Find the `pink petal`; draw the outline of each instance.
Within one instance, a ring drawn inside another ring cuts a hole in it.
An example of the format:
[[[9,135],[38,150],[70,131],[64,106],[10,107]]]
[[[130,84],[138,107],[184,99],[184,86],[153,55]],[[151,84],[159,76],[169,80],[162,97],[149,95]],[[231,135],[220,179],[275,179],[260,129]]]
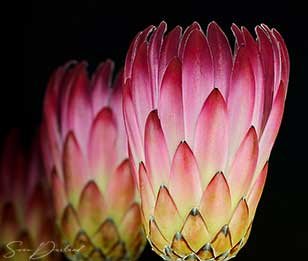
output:
[[[50,148],[48,148],[49,153],[57,169],[60,170],[61,168],[60,154],[61,154],[60,150],[62,139],[60,133],[61,129],[59,125],[59,114],[58,110],[59,96],[59,89],[63,80],[64,74],[64,70],[61,66],[52,76],[49,82],[45,96],[44,103],[44,123],[45,127],[44,139],[48,138],[48,143],[50,144]],[[51,168],[49,167],[47,171],[50,172]],[[47,152],[45,150],[45,157]],[[58,173],[61,175],[62,177],[62,173]],[[45,161],[47,165],[48,163]]]
[[[176,26],[172,31],[168,33],[163,42],[163,45],[161,49],[160,59],[159,70],[159,84],[160,84],[163,77],[164,73],[172,58],[173,58],[178,55],[178,51],[180,39],[182,31],[182,29],[180,26]]]
[[[88,145],[88,157],[91,177],[96,180],[99,187],[102,191],[105,191],[107,183],[115,168],[116,154],[115,148],[117,137],[117,130],[116,125],[112,111],[108,108],[103,108],[96,117],[92,124],[90,133],[90,137]]]
[[[73,130],[80,144],[81,148],[84,152],[86,151],[89,133],[92,120],[93,120],[92,115],[92,111],[90,98],[89,93],[89,82],[86,71],[85,67],[81,67],[76,76],[75,74],[74,82],[72,88],[70,92],[70,97],[68,103],[68,109],[67,113],[68,125],[69,130]]]
[[[231,197],[229,187],[223,173],[219,172],[214,176],[204,192],[202,198],[200,202],[200,211],[205,220],[208,230],[212,235],[217,233],[219,229],[226,224],[227,224],[230,217],[231,211]]]
[[[241,31],[236,24],[233,23],[231,27],[231,29],[236,40],[235,42],[234,51],[234,55],[237,55],[237,53],[241,46],[242,47],[246,45],[245,40]]]
[[[243,47],[238,50],[238,52],[234,62],[231,78],[230,92],[227,103],[228,107],[229,127],[229,138],[230,148],[229,152],[230,158],[234,154],[251,125],[254,108],[255,94],[255,88],[254,77],[252,68],[247,51],[247,48]]]
[[[112,110],[116,123],[118,132],[116,150],[117,158],[116,165],[120,164],[128,155],[127,142],[127,137],[125,131],[125,127],[123,117],[123,96],[122,98],[123,90],[123,70],[121,70],[117,75],[112,88],[112,93],[109,100],[109,105]]]
[[[51,150],[51,145],[49,140],[48,137],[46,139],[47,132],[47,128],[45,122],[46,121],[43,121],[40,128],[40,134],[39,134],[41,150],[42,154],[42,159],[44,167],[44,171],[48,179],[48,182],[51,182],[51,178],[52,170],[53,166],[57,164],[53,163],[55,162],[52,157]],[[61,169],[59,161],[59,156],[57,159],[59,169]]]
[[[138,123],[134,106],[131,96],[130,91],[131,84],[130,80],[127,80],[125,88],[124,86],[123,97],[123,109],[124,121],[129,144],[130,151],[128,152],[132,155],[130,155],[130,161],[132,158],[134,163],[133,165],[136,170],[136,166],[139,162],[143,160],[144,162],[143,150],[142,137]],[[138,179],[136,179],[137,181],[138,183]]]
[[[166,138],[170,155],[173,155],[180,141],[184,139],[184,124],[183,113],[182,90],[182,69],[181,64],[178,58],[173,58],[169,64],[164,74],[162,82],[158,108],[159,116],[161,120],[162,127],[164,131]]]
[[[265,184],[268,171],[268,162],[267,162],[260,173],[258,175],[255,182],[250,190],[250,191],[247,198],[247,202],[249,207],[250,221],[252,221],[254,217],[256,212],[257,206],[260,200]]]
[[[69,132],[66,138],[63,151],[63,159],[64,179],[67,196],[70,200],[74,207],[77,205],[78,199],[83,188],[86,182],[88,177],[88,173],[86,171],[85,160],[78,142],[73,132]]]
[[[254,127],[251,127],[247,133],[235,155],[228,177],[228,184],[229,184],[232,197],[232,202],[233,206],[238,202],[240,198],[246,195],[251,184],[253,176],[255,170],[258,157],[258,138]]]
[[[148,175],[145,168],[143,163],[140,163],[139,168],[139,187],[141,202],[141,208],[144,215],[145,221],[146,224],[149,222],[150,218],[154,213],[154,209],[155,201],[152,186],[148,178]],[[147,230],[149,229],[147,225],[146,225],[145,226]],[[147,233],[148,235],[148,231],[146,231]]]
[[[131,44],[127,53],[126,60],[125,59],[124,78],[124,83],[125,83],[127,79],[132,77],[132,71],[133,65],[136,55],[136,53],[141,44],[144,43],[151,32],[155,27],[151,25],[151,26],[148,27],[143,31],[136,35]]]
[[[92,107],[93,115],[96,116],[101,109],[106,106],[107,106],[111,90],[112,73],[114,68],[114,64],[112,60],[107,60],[107,61],[99,65],[99,66],[93,76],[91,81],[91,85],[92,91],[91,89]]]
[[[213,58],[214,72],[214,86],[219,89],[223,96],[225,100],[227,100],[229,89],[230,80],[232,65],[232,55],[230,46],[228,40],[226,36],[219,26],[214,22],[209,24],[207,31],[207,35],[209,44]]]
[[[179,212],[177,208],[171,195],[170,195],[168,190],[165,186],[161,186],[161,187],[157,196],[154,213],[154,217],[157,224],[163,236],[169,241],[171,241],[176,232],[179,231],[183,223],[183,221],[179,214]]]
[[[281,71],[281,78],[285,83],[287,87],[288,84],[290,69],[290,63],[289,56],[285,41],[276,29],[273,29],[273,34],[279,43],[281,55],[282,68]]]
[[[267,122],[262,136],[260,139],[260,145],[259,154],[260,156],[258,160],[257,168],[256,173],[260,173],[260,172],[264,165],[268,160],[270,156],[271,151],[277,136],[281,123],[283,115],[284,109],[286,92],[286,88],[285,84],[281,81],[277,95],[274,101],[273,106],[271,111]]]
[[[252,124],[255,128],[258,134],[262,133],[261,132],[263,116],[264,100],[264,87],[265,81],[263,69],[261,61],[261,58],[256,41],[245,27],[242,28],[243,35],[245,39],[247,51],[249,55],[249,57],[254,74],[255,84],[255,97],[254,112],[252,120]]]
[[[179,211],[182,217],[186,216],[192,208],[197,207],[199,203],[202,194],[200,176],[197,164],[195,159],[193,153],[189,147],[186,142],[181,142],[178,147],[176,151],[172,162],[171,169],[170,179],[169,184],[169,190],[171,195],[179,209]]]
[[[75,80],[83,69],[84,72],[86,69],[87,63],[85,62],[79,62],[81,63],[72,64],[71,66],[67,66],[65,72],[62,82],[61,87],[61,91],[59,95],[58,104],[59,108],[60,128],[62,141],[62,143],[70,129],[68,118],[69,115],[68,110],[69,106],[69,102],[71,95],[71,91],[75,83]]]
[[[238,204],[233,214],[229,224],[229,228],[231,236],[232,244],[234,246],[243,238],[247,231],[249,224],[249,212],[247,204],[245,199],[242,199]]]
[[[144,145],[146,164],[153,187],[154,193],[156,194],[161,184],[167,184],[170,171],[170,160],[168,150],[165,139],[157,113],[157,111],[152,111],[149,115],[145,127],[145,138]]]
[[[197,119],[205,100],[214,87],[214,73],[211,53],[206,38],[202,32],[198,30],[194,30],[190,35],[187,41],[183,55],[182,79],[183,89],[183,103],[185,135],[188,144],[193,144],[194,135]]]
[[[214,89],[205,102],[198,119],[196,130],[194,146],[194,152],[200,171],[202,182],[202,187],[205,187],[216,173],[225,169],[228,153],[227,110],[225,101],[218,89]]]
[[[93,235],[98,229],[106,217],[106,206],[102,195],[97,185],[94,181],[90,181],[84,188],[81,194],[79,201],[78,210],[78,214],[79,220],[81,225],[88,235]]]
[[[151,37],[149,44],[149,48],[148,55],[150,71],[150,77],[152,93],[152,103],[156,108],[158,99],[159,91],[159,80],[158,76],[159,72],[159,62],[160,56],[163,40],[164,33],[165,33],[167,28],[167,24],[163,21],[164,22],[161,22],[159,26],[154,32]]]
[[[124,215],[132,203],[134,199],[135,193],[135,186],[134,181],[129,164],[129,160],[124,160],[120,166],[113,172],[110,178],[107,191],[105,195],[107,205],[108,203],[109,214],[114,220],[117,223],[121,221]]]
[[[137,119],[139,126],[143,128],[145,125],[146,118],[149,112],[154,108],[153,99],[153,93],[151,89],[150,75],[148,59],[148,43],[144,42],[137,51],[132,70],[132,74],[131,89],[132,100],[135,106]]]

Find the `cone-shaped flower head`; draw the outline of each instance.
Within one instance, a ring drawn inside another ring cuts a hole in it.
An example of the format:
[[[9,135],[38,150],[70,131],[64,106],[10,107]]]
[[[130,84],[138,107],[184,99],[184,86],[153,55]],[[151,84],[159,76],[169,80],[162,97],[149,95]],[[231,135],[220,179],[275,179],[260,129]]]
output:
[[[58,224],[61,232],[63,246],[69,245],[74,249],[79,251],[64,253],[73,260],[75,256],[99,260],[105,258],[112,260],[135,260],[143,249],[145,241],[141,224],[139,205],[135,201],[135,186],[128,159],[127,143],[122,113],[122,87],[123,73],[120,73],[112,87],[111,83],[113,64],[110,60],[100,65],[90,80],[88,78],[85,63],[69,63],[57,69],[50,80],[45,99],[44,110],[44,123],[42,127],[42,141],[46,168],[50,174],[56,208]]]
[[[142,214],[144,227],[153,250],[168,260],[175,260],[187,258],[191,260],[225,260],[235,255],[247,240],[258,202],[262,193],[267,171],[267,164],[281,121],[283,113],[289,74],[289,60],[286,46],[281,36],[275,29],[271,30],[265,25],[256,26],[256,39],[243,27],[231,26],[236,39],[233,54],[226,37],[216,23],[210,23],[205,34],[198,24],[194,23],[183,32],[180,26],[176,27],[166,35],[166,25],[163,21],[158,28],[150,26],[135,37],[128,52],[124,72],[124,117],[129,145],[130,158],[141,195]]]
[[[25,150],[21,143],[21,138],[17,130],[12,130],[6,140],[1,153],[0,174],[0,260],[28,260],[30,256],[34,254],[33,258],[36,257],[45,256],[44,260],[58,260],[59,256],[52,251],[47,256],[47,254],[57,243],[55,229],[53,205],[51,199],[51,195],[47,180],[44,175],[42,161],[40,157],[40,147],[37,139],[33,144],[29,154],[30,155],[26,155]],[[18,249],[30,249],[34,251],[25,252],[18,251]],[[37,255],[33,252],[39,248]]]

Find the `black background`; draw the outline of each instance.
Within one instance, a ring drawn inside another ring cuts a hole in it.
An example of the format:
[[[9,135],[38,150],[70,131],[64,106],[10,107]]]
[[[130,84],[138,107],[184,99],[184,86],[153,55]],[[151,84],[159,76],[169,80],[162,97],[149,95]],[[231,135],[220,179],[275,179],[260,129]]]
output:
[[[285,39],[290,53],[291,63],[290,81],[285,113],[281,129],[270,160],[269,174],[265,190],[257,212],[250,240],[238,256],[236,260],[304,260],[307,253],[308,234],[307,227],[307,165],[307,88],[307,66],[308,50],[306,21],[308,17],[305,13],[306,7],[298,5],[295,1],[285,2],[270,2],[248,1],[241,3],[233,1],[224,2],[220,1],[184,1],[170,2],[144,1],[140,3],[113,1],[69,1],[38,1],[26,2],[23,19],[24,30],[23,41],[24,55],[23,84],[15,84],[14,77],[9,85],[2,86],[2,122],[1,137],[5,136],[8,129],[12,127],[22,128],[26,138],[31,136],[40,120],[41,115],[42,99],[49,76],[53,69],[70,59],[85,60],[89,62],[89,70],[93,71],[99,62],[108,58],[115,60],[117,70],[121,67],[129,44],[136,33],[151,24],[157,25],[162,20],[166,21],[170,29],[179,24],[185,27],[197,20],[205,29],[208,23],[215,19],[231,39],[230,25],[234,22],[239,26],[245,25],[252,33],[256,24],[265,23],[278,29]],[[148,249],[139,260],[159,260],[159,258]],[[20,69],[20,58],[11,71]]]

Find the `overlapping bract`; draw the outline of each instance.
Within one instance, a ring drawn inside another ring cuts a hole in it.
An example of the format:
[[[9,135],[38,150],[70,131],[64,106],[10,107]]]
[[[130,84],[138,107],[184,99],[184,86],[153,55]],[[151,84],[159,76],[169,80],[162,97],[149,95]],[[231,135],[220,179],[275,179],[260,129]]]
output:
[[[282,119],[289,75],[289,59],[286,46],[280,34],[264,25],[256,27],[257,40],[243,27],[231,26],[236,39],[233,54],[226,37],[216,23],[210,23],[205,34],[198,23],[194,23],[183,32],[180,26],[176,27],[165,36],[166,25],[163,21],[158,28],[150,26],[135,37],[128,52],[124,72],[124,118],[128,138],[130,158],[135,178],[141,194],[142,214],[145,231],[154,251],[166,259],[175,260],[179,258],[193,260],[225,260],[233,257],[246,242],[266,178],[269,157]]]
[[[139,205],[135,201],[135,187],[128,160],[127,144],[122,116],[122,73],[120,73],[111,89],[111,81],[113,64],[110,60],[100,65],[90,81],[87,75],[85,63],[79,63],[71,62],[57,69],[51,78],[46,95],[44,107],[44,123],[42,127],[43,150],[46,168],[50,174],[56,208],[58,224],[62,234],[63,245],[71,245],[75,250],[80,248],[79,256],[101,260],[108,258],[112,260],[136,260],[143,248],[145,242],[141,225]],[[75,259],[74,253],[66,253],[70,258]]]
[[[30,256],[37,257],[44,256],[43,260],[59,260],[60,256],[52,251],[47,256],[47,254],[58,242],[55,227],[53,206],[49,186],[43,172],[42,160],[40,157],[40,148],[37,140],[34,142],[28,156],[21,143],[21,138],[18,130],[12,130],[6,140],[1,154],[0,177],[0,258],[19,261],[20,260],[27,260]],[[16,249],[31,249],[34,251],[22,252]]]

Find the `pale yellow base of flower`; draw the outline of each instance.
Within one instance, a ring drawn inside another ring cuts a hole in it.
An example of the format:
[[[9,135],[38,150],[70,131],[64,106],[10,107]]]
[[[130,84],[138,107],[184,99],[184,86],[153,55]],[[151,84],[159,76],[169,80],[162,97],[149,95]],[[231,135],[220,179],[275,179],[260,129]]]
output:
[[[200,250],[196,252],[192,251],[185,239],[179,235],[175,235],[173,240],[170,245],[166,246],[162,248],[158,248],[148,235],[148,240],[151,246],[152,246],[152,250],[165,260],[170,261],[226,261],[231,259],[235,257],[240,250],[246,243],[249,237],[251,230],[252,225],[250,225],[245,235],[236,245],[232,246],[228,229],[223,228],[210,243],[206,243]]]

